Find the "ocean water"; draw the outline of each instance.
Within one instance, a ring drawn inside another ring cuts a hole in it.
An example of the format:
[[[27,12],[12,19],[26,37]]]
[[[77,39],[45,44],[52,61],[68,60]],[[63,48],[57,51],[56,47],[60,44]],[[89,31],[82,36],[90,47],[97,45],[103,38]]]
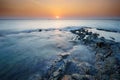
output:
[[[110,20],[0,20],[0,30],[16,30],[21,31],[19,30],[33,29],[48,28],[61,28],[73,26],[77,26],[82,27],[80,26],[91,27],[103,28],[107,29],[107,28],[111,29],[120,30],[120,21]]]
[[[68,53],[72,54],[77,57],[79,55],[81,60],[89,63],[94,63],[94,52],[92,52],[85,46],[79,43],[80,42],[76,43],[72,42],[76,35],[73,34],[69,32],[69,30],[84,27],[92,27],[91,31],[98,33],[107,38],[110,39],[110,37],[114,37],[117,42],[120,42],[120,33],[113,32],[101,31],[96,30],[96,28],[99,28],[109,30],[120,31],[120,21],[104,20],[0,20],[0,80],[31,80],[31,77],[35,75],[39,75],[37,76],[44,75],[44,74],[50,66],[54,60],[58,58],[58,55],[64,53]],[[43,31],[39,32],[38,29],[43,29]]]

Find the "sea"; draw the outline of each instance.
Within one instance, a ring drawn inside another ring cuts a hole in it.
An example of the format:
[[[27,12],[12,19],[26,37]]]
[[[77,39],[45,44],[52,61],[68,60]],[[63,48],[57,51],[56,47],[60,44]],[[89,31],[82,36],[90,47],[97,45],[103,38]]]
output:
[[[45,74],[55,59],[57,59],[59,54],[67,53],[72,54],[75,56],[74,54],[79,54],[79,52],[81,52],[79,58],[83,61],[85,61],[89,63],[94,63],[94,53],[89,50],[86,46],[79,43],[80,42],[76,43],[72,42],[74,39],[76,35],[71,33],[70,30],[78,29],[84,27],[88,27],[92,28],[91,31],[98,33],[102,36],[108,39],[114,38],[116,42],[120,42],[120,21],[118,20],[0,20],[0,80],[38,80],[33,78],[35,77],[35,78]],[[105,31],[99,30],[97,30],[97,28],[102,29]]]

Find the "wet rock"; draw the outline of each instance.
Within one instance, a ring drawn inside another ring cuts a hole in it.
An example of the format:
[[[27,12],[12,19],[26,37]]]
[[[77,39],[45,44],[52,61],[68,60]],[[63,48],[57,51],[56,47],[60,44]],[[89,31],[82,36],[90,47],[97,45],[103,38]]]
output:
[[[93,34],[92,34],[94,39],[97,39],[99,35],[100,34],[95,33]]]
[[[103,42],[97,42],[96,45],[96,47],[103,48],[101,47],[105,47],[105,43]]]
[[[81,74],[93,75],[97,72],[96,71],[94,67],[88,63],[86,62],[81,62],[79,65],[78,63],[80,71],[84,73]]]
[[[79,36],[78,40],[80,40],[84,39],[85,35],[86,34],[79,34]]]
[[[115,40],[115,38],[113,37],[109,37],[113,40]]]
[[[72,80],[71,75],[63,75],[65,76],[61,79],[64,80]]]
[[[110,32],[118,32],[120,31],[112,30],[114,29],[110,30],[105,29],[97,28],[97,30],[100,30]]]
[[[73,74],[72,74],[72,79],[75,80],[95,80],[95,78],[93,76],[87,75]]]
[[[44,80],[46,79],[43,79],[41,75],[39,74],[35,74],[31,76],[28,80]]]
[[[55,62],[51,68],[50,69],[49,77],[47,77],[47,80],[120,80],[119,73],[120,75],[120,53],[120,44],[119,42],[117,43],[114,41],[106,39],[103,37],[98,38],[99,34],[90,32],[88,32],[88,30],[84,28],[80,28],[82,29],[72,30],[71,31],[72,33],[77,34],[77,40],[80,40],[84,44],[89,46],[94,49],[95,55],[95,63],[92,64],[92,65],[88,62],[84,62],[74,58],[73,59],[69,53],[64,53],[59,55],[60,57],[60,59],[55,61]]]
[[[41,29],[37,30],[40,32],[43,30]]]
[[[78,63],[71,60],[72,61],[67,62],[66,64],[66,68],[65,73],[68,74],[79,73],[80,71],[78,64],[77,66]]]
[[[57,71],[53,73],[54,78],[55,77],[59,76],[60,72],[58,71]]]
[[[96,69],[101,73],[103,73],[104,63],[105,62],[100,61],[95,64],[96,65]]]
[[[110,80],[120,80],[120,74],[112,74],[110,78]]]
[[[87,32],[88,35],[92,35],[92,32]]]
[[[105,38],[104,37],[100,37],[100,40],[105,41]]]
[[[96,56],[96,61],[104,61],[104,55],[101,53],[97,53]]]
[[[68,53],[63,53],[58,55],[62,57],[62,59],[68,58],[67,57],[71,54]]]
[[[51,31],[49,29],[45,29],[45,31]]]
[[[112,55],[112,54],[113,53],[111,49],[104,57],[107,58]]]
[[[106,74],[111,74],[115,73],[115,68],[117,61],[115,57],[110,57],[105,60],[104,71]]]
[[[105,48],[110,49],[110,48],[112,44],[112,42],[107,41],[109,42],[105,41],[103,42],[98,42],[96,43],[96,47],[101,48]]]

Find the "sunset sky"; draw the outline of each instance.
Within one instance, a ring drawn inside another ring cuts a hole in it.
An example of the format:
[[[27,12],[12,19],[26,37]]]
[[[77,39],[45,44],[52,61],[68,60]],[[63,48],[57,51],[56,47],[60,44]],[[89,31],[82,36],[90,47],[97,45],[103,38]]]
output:
[[[89,17],[94,16],[92,17],[100,16],[105,17],[103,16],[107,17],[120,16],[120,0],[0,0],[0,17],[42,17],[51,18],[57,16],[65,18],[66,17]]]

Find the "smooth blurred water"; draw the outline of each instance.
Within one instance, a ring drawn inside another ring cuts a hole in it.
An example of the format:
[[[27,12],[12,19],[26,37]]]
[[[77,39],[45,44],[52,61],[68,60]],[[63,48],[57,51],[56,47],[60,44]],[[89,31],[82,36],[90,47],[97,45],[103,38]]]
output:
[[[72,29],[80,27],[91,27],[109,29],[120,31],[120,21],[100,20],[0,20],[0,80],[29,80],[29,77],[35,74],[44,74],[45,72],[51,64],[54,59],[56,59],[58,54],[63,53],[70,52],[68,53],[73,53],[73,55],[80,55],[82,60],[91,62],[93,58],[93,56],[92,52],[89,52],[89,51],[85,46],[76,44],[71,42],[75,35],[71,33],[68,31],[61,31],[58,29],[68,29],[72,28]],[[48,31],[41,31],[43,32],[33,31],[29,32],[31,30],[36,30],[39,29],[48,29]],[[50,30],[49,32],[49,28],[53,28],[56,30]],[[117,37],[119,38],[119,32]],[[102,34],[102,35],[106,34],[107,36],[107,33]],[[29,31],[28,32],[24,32],[27,31]],[[81,52],[81,54],[78,53]],[[15,32],[17,33],[12,33]],[[6,33],[8,34],[3,34]],[[88,55],[90,56],[85,56]]]
[[[120,30],[120,21],[108,20],[0,20],[0,30],[19,30],[34,29],[49,28],[61,28],[69,26],[77,26],[82,27],[80,26],[84,27],[82,26],[88,27],[92,27],[103,28],[107,28],[111,29]]]

